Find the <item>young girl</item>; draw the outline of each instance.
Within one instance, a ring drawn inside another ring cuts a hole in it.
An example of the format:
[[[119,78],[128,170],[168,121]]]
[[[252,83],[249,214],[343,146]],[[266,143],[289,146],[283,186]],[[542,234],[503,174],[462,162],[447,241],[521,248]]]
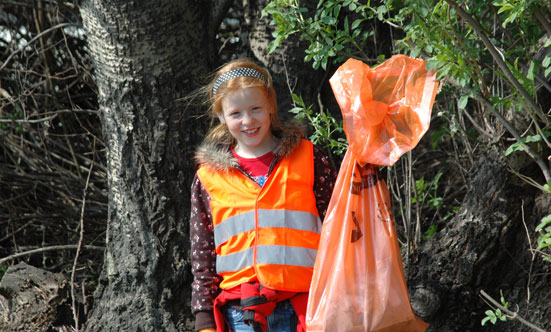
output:
[[[197,331],[267,331],[305,331],[305,318],[307,297],[317,250],[321,225],[332,191],[336,174],[326,155],[319,149],[303,138],[303,133],[298,127],[280,124],[277,114],[276,95],[269,72],[249,60],[241,59],[232,61],[220,68],[214,76],[212,83],[206,87],[211,111],[221,123],[211,130],[195,154],[199,166],[192,187],[190,230],[194,280],[192,289],[192,310],[195,315]]]

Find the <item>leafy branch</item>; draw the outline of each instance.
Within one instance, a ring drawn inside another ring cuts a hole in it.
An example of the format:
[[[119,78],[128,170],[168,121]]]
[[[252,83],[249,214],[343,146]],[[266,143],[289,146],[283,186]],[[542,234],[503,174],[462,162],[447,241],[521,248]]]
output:
[[[531,328],[536,331],[541,332],[548,332],[528,321],[516,313],[508,309],[508,302],[505,301],[502,292],[501,295],[501,304],[499,303],[483,290],[480,291],[481,296],[497,309],[493,310],[486,311],[487,316],[481,321],[483,326],[488,320],[493,323],[497,322],[497,319],[504,321],[508,319],[515,319],[519,321],[523,324]]]

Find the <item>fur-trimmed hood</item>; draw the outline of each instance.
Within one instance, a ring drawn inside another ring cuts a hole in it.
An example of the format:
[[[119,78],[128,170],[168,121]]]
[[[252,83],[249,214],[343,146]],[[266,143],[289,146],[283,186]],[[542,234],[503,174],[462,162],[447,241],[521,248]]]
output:
[[[214,141],[206,138],[196,151],[195,157],[196,162],[200,165],[206,165],[218,171],[225,171],[238,166],[238,162],[231,152],[229,145]],[[278,143],[276,147],[273,151],[277,158],[281,158],[289,155],[300,142],[304,135],[304,130],[298,125],[291,124],[289,125],[283,125],[280,131],[273,134],[278,139]]]

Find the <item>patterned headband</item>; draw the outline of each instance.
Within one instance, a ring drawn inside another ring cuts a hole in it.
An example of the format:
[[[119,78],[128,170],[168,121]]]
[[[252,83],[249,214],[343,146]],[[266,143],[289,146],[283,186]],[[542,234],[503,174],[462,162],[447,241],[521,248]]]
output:
[[[221,75],[215,82],[213,89],[213,96],[215,96],[218,89],[222,84],[228,81],[238,77],[253,77],[258,79],[267,84],[266,78],[257,70],[250,68],[245,67],[241,68],[237,68],[229,71]]]

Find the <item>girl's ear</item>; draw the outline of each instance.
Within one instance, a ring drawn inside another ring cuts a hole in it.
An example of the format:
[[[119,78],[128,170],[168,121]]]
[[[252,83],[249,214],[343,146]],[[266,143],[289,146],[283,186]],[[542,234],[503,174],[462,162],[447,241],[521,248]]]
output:
[[[225,120],[222,112],[218,113],[217,114],[217,115],[219,119],[222,124],[225,124]]]

